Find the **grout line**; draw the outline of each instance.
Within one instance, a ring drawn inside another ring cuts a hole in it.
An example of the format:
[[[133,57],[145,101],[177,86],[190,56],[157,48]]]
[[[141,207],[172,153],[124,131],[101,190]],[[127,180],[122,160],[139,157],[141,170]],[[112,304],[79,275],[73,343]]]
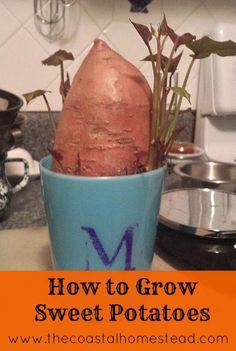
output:
[[[41,49],[46,54],[44,55],[50,54],[49,50],[43,46],[43,45],[32,33],[28,25],[34,20],[34,16],[28,17],[27,18],[24,23],[18,20],[8,7],[3,3],[1,3],[10,16],[14,18],[19,25],[19,27],[8,36],[1,44],[2,48],[9,42],[18,34],[19,30],[22,31],[22,30],[29,34],[32,39]],[[117,49],[116,42],[112,41],[109,37],[106,32],[109,28],[114,22],[115,12],[115,0],[112,0],[111,5],[111,19],[103,26],[98,25],[97,21],[91,15],[92,12],[86,9],[82,3],[78,0],[78,4],[95,25],[99,30],[97,37],[104,36],[112,45],[117,52],[119,52],[119,46]],[[201,6],[215,22],[217,22],[216,18],[212,14],[210,9],[207,5],[205,0],[201,0],[184,18],[176,27],[175,30],[178,30]],[[76,60],[88,50],[91,45],[93,41],[91,41],[75,56],[75,60],[69,63],[65,68],[69,70],[75,63]],[[58,75],[49,82],[45,82],[46,87],[43,89],[48,89],[58,79]],[[164,0],[160,0],[160,17],[164,12]],[[115,20],[115,22],[122,25],[130,23],[127,21]],[[148,63],[142,62],[138,68],[141,70]],[[194,73],[192,78],[189,82],[191,85],[191,81],[194,80],[198,73]],[[123,1],[129,1],[125,0]]]
[[[17,21],[18,22],[22,25],[20,26],[24,26],[24,23],[28,21],[32,16],[26,19],[25,20],[23,24],[17,17],[16,17],[14,12],[12,12],[11,8],[8,7],[6,3],[1,3],[5,8]],[[32,8],[33,10],[33,5]]]
[[[113,21],[113,2],[111,5],[111,19],[103,26],[102,27],[97,23],[96,18],[92,16],[90,12],[81,4],[80,5],[89,17],[95,24],[99,29],[101,32],[98,34],[101,35],[101,34]]]
[[[200,3],[196,5],[197,6],[193,8],[184,18],[181,22],[182,23],[180,23],[174,28],[172,28],[176,31],[192,16],[202,5],[201,1]]]
[[[18,28],[17,28],[9,34],[10,35],[6,37],[6,39],[1,42],[0,47],[3,47],[10,39],[11,41],[11,38],[15,36],[18,31],[23,27],[23,25],[14,15],[5,4],[2,3],[2,5],[7,13],[9,14],[9,16],[14,18],[18,25]]]
[[[20,31],[24,30],[24,29],[23,25],[22,25],[13,32],[12,33],[8,38],[1,43],[0,48],[1,48],[7,45],[10,41],[14,39],[14,38],[18,33]]]
[[[117,44],[113,42],[105,32],[104,31],[102,35],[105,36],[106,40],[107,38],[108,43],[110,43],[113,47],[116,52],[120,54],[121,54],[120,51],[119,47],[116,45]]]
[[[9,14],[13,17],[14,17],[14,18],[21,26],[22,24],[19,20],[11,10],[9,7],[8,9],[8,7],[5,3],[1,3],[1,4],[5,9],[8,13]]]
[[[85,51],[89,49],[89,48],[92,44],[93,43],[89,43],[77,56],[74,56],[74,60],[70,62],[66,68],[65,66],[65,71],[70,69],[70,67],[72,67],[75,63],[75,62],[79,57],[79,56],[83,55]],[[58,78],[58,76],[57,76],[48,83],[45,89],[47,89],[51,86],[50,85],[54,84]],[[73,78],[74,77],[70,77],[71,81]]]
[[[94,24],[96,25],[99,30],[99,34],[97,35],[100,35],[103,30],[98,24],[95,19],[91,15],[88,11],[82,4],[82,3],[79,2],[79,6],[82,7],[83,10]]]
[[[202,5],[205,10],[214,22],[218,23],[217,19],[216,18],[212,13],[210,8],[209,7],[205,2],[204,0],[202,4]]]
[[[112,0],[112,23],[114,20],[115,6],[115,0]]]

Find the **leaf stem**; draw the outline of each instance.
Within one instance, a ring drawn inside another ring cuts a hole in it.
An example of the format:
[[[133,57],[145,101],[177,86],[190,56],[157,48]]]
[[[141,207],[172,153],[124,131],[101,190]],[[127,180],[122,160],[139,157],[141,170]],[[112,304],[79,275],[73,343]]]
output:
[[[56,124],[54,119],[52,113],[49,103],[45,94],[42,95],[46,104],[48,111],[52,126],[53,130],[54,134],[56,130]]]
[[[166,142],[168,142],[176,126],[177,120],[180,110],[183,98],[183,95],[180,95],[178,100],[177,105],[175,109],[174,115],[166,137]],[[185,89],[191,72],[195,60],[194,56],[191,61],[187,71],[183,82],[182,89]]]
[[[155,154],[155,144],[154,146],[155,141],[156,121],[155,114],[157,102],[157,77],[156,64],[154,56],[151,48],[148,42],[147,45],[150,54],[152,67],[154,80],[153,83],[152,103],[151,118],[150,123],[149,144],[149,151],[148,156],[147,169],[151,170],[153,165],[153,161]]]
[[[185,89],[187,84],[192,68],[195,61],[195,60],[194,56],[191,61],[187,71],[183,82],[182,89],[186,90]],[[183,95],[180,95],[175,112],[175,118],[176,120],[179,114],[180,109],[183,97]]]
[[[63,61],[61,61],[60,66],[61,82],[61,87],[65,88],[64,87],[65,81],[64,71],[64,68]],[[64,105],[64,101],[65,97],[63,91],[62,93],[62,102]]]
[[[156,111],[154,111],[154,114],[156,121],[155,140],[157,140],[160,133],[160,126],[161,120],[160,122],[161,116],[161,91],[162,93],[161,83],[162,79],[161,74],[161,36],[160,31],[159,31],[157,39],[157,51],[156,64],[157,78],[156,76],[157,84],[157,90],[156,94],[157,96],[157,100]]]
[[[155,61],[154,56],[152,50],[148,42],[147,45],[151,59],[152,69],[153,69],[154,79],[156,75],[156,73]]]
[[[162,89],[165,82],[166,81],[169,70],[174,54],[176,50],[176,45],[177,47],[178,40],[176,40],[173,46],[169,57],[168,56],[168,60],[164,70],[163,77],[163,78],[160,84],[160,89]]]

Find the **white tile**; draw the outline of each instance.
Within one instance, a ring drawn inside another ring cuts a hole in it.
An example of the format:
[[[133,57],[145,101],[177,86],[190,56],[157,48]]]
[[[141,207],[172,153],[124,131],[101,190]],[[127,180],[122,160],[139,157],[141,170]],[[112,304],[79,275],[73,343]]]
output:
[[[116,45],[114,44],[116,43],[111,42],[111,41],[106,35],[106,33],[102,32],[99,36],[99,38],[103,40],[114,50],[118,52],[118,49]]]
[[[147,80],[152,90],[153,86],[153,82],[154,80],[153,71],[151,65],[151,63],[149,62],[145,62],[140,68],[140,70]]]
[[[236,1],[234,0],[229,0],[225,1],[219,0],[205,0],[204,2],[209,11],[216,20],[218,22],[236,23]]]
[[[112,20],[112,15],[113,11],[112,0],[80,0],[81,7],[82,6],[83,6],[94,21],[99,27],[100,29],[104,29]]]
[[[51,109],[55,111],[60,111],[62,108],[62,99],[60,93],[59,95],[60,77],[59,71],[56,78],[47,86],[47,91],[48,89],[51,93],[47,95],[48,100],[50,104]],[[91,48],[92,44],[81,53],[74,61],[67,61],[71,63],[69,63],[68,67],[65,67],[65,73],[69,72],[68,73],[70,78],[70,81],[72,81],[74,76],[79,68],[83,60],[86,56]],[[43,110],[43,111],[47,110],[47,109],[43,100],[38,99],[34,101],[33,100],[28,109],[31,111]]]
[[[21,24],[17,21],[17,20],[9,11],[5,6],[5,5],[0,2],[0,21],[1,25],[0,36],[0,45],[1,45],[13,35],[19,28]]]
[[[141,60],[148,55],[148,51],[143,41],[131,23],[115,22],[108,26],[104,32],[104,33],[113,44],[114,46],[121,55],[136,66],[141,67],[143,63]]]
[[[202,36],[208,34],[210,29],[211,29],[215,26],[216,22],[207,9],[204,5],[202,5],[188,17],[184,23],[178,28],[178,34],[182,34],[186,32],[190,32],[194,35],[196,35],[197,39],[201,38]]]
[[[173,3],[173,0],[164,0],[163,3],[163,9],[167,19],[167,21],[170,27],[174,29],[176,28],[184,22],[191,14],[197,7],[201,5],[201,1],[199,0],[175,0]]]
[[[24,28],[21,28],[6,44],[1,47],[0,63],[0,67],[4,67],[4,70],[1,70],[1,88],[12,91],[19,95],[37,89],[43,89],[56,77],[57,73],[54,67],[46,67],[41,64],[41,61],[48,55],[31,37]]]
[[[58,91],[59,90],[60,80],[60,75],[58,74],[55,80],[52,82],[47,86],[47,90],[51,91],[51,94],[47,94],[51,109],[56,111],[60,111],[62,107],[62,100],[60,95]],[[64,71],[69,73],[70,80],[72,81],[82,62],[90,50],[93,44],[91,43],[74,61],[70,62],[69,66]],[[32,101],[32,102],[28,108],[31,111],[43,110],[47,110],[45,104],[41,99],[36,99],[38,100]],[[112,43],[110,43],[108,39],[104,36],[103,35],[99,36],[99,38],[105,41],[111,47],[112,47]]]
[[[1,0],[1,1],[16,18],[23,24],[31,17],[33,16],[34,9],[33,8],[33,0]]]
[[[105,38],[109,45],[131,62],[140,68],[152,87],[153,76],[150,63],[141,61],[148,53],[145,45],[130,22],[129,18],[139,23],[156,24],[161,22],[164,10],[170,27],[177,28],[177,33],[191,32],[199,38],[218,22],[230,22],[235,23],[236,1],[232,0],[223,1],[219,0],[153,0],[148,6],[149,14],[134,14],[130,12],[131,3],[127,0],[77,0],[74,6],[66,10],[66,24],[64,37],[51,42],[39,34],[35,27],[33,16],[33,0],[0,0],[0,19],[1,23],[0,40],[0,65],[5,68],[1,72],[1,87],[20,95],[25,92],[39,88],[52,90],[52,94],[48,94],[52,109],[59,110],[61,106],[61,97],[57,92],[59,84],[59,74],[56,67],[43,67],[40,62],[58,49],[64,49],[73,53],[76,60],[72,63],[67,60],[66,65],[72,78],[92,44],[93,40],[97,37]],[[187,90],[192,94],[192,107],[196,105],[196,98],[199,62],[196,62],[189,80]],[[181,62],[179,69],[180,82],[182,82],[185,70],[189,62],[188,52]],[[29,106],[27,110],[45,110],[44,102],[38,99]],[[183,108],[188,107],[188,103],[184,102]],[[167,42],[167,49],[171,44]],[[152,47],[156,46],[153,40]]]
[[[76,2],[73,6],[67,9],[66,20],[66,27],[64,36],[62,38],[52,41],[51,41],[44,37],[39,33],[35,27],[34,21],[32,20],[27,24],[26,28],[36,41],[38,41],[43,48],[50,54],[51,54],[59,49],[64,49],[73,53],[75,57],[81,53],[99,34],[100,30],[98,27],[84,9]]]
[[[113,0],[114,5],[114,9],[113,16],[114,21],[121,21],[126,22],[130,19],[139,23],[152,24],[157,24],[161,21],[163,14],[162,1],[160,0],[154,0],[147,6],[148,10],[148,13],[136,13],[130,12],[131,7],[131,3],[127,0]]]

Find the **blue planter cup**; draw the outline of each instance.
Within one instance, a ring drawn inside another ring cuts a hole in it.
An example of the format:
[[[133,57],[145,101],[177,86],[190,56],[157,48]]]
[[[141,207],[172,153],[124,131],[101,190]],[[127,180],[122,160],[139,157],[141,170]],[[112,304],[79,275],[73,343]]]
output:
[[[145,173],[135,175],[106,177],[95,177],[73,176],[58,173],[51,171],[51,157],[47,156],[40,161],[41,178],[46,214],[48,223],[53,265],[55,270],[149,270],[152,263],[156,233],[157,219],[159,211],[165,171],[165,167]]]

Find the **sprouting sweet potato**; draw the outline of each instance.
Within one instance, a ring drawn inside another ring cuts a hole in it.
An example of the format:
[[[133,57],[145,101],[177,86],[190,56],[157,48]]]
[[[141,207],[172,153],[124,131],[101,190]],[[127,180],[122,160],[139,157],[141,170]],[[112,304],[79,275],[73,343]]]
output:
[[[104,41],[96,39],[92,48],[83,62],[74,78],[69,92],[66,97],[55,137],[54,152],[60,155],[60,162],[53,160],[53,170],[75,175],[96,176],[108,176],[130,174],[135,173],[140,165],[144,165],[147,159],[149,136],[151,100],[151,90],[145,78],[138,69],[110,48]]]

